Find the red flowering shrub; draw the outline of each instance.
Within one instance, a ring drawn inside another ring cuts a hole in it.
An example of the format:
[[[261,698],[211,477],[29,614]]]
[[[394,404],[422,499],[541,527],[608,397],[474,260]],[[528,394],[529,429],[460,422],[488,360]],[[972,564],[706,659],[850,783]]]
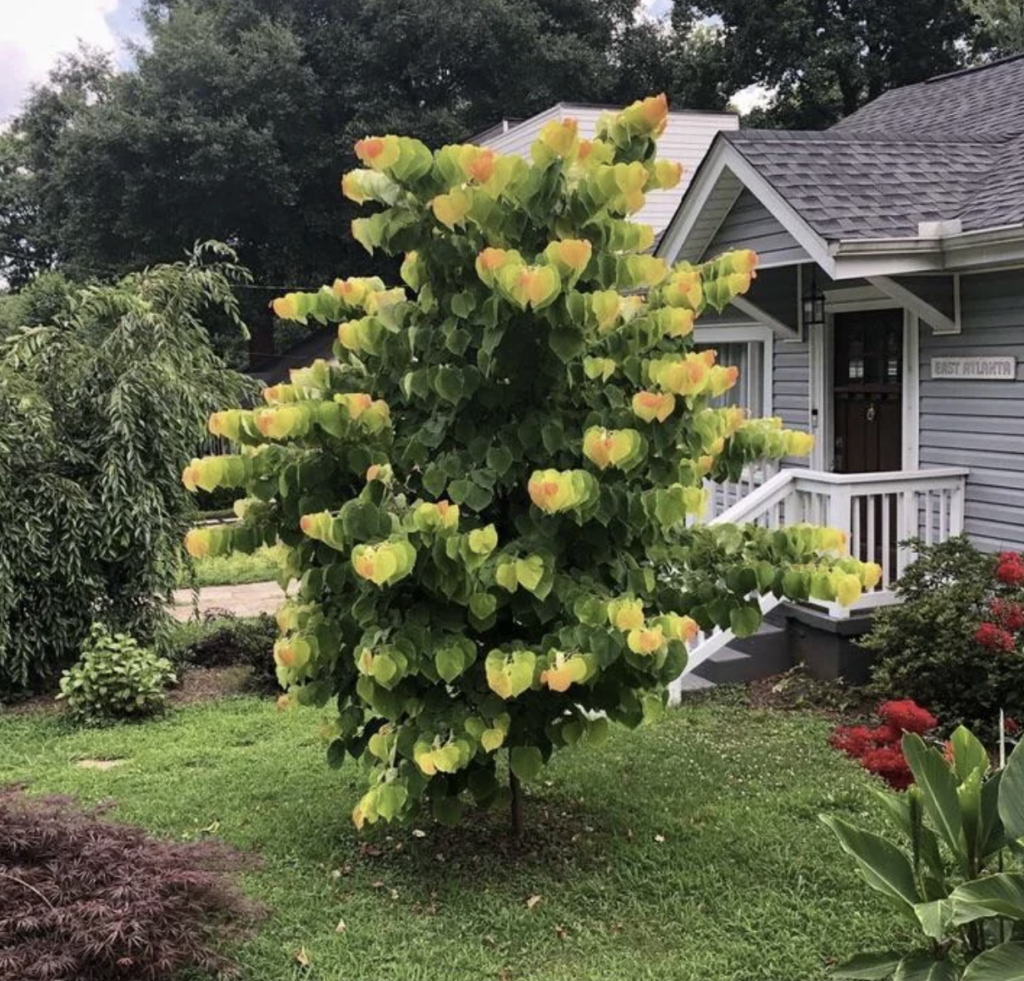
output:
[[[1017,602],[998,597],[991,600],[989,608],[993,619],[996,623],[1007,631],[1016,632],[1024,629],[1024,606]]]
[[[896,587],[902,602],[876,612],[871,632],[859,643],[876,654],[872,668],[871,694],[883,699],[911,699],[935,713],[950,730],[963,723],[986,742],[996,739],[999,710],[1024,721],[1024,559],[1017,552],[983,553],[962,536],[937,545],[916,544],[918,559],[907,568]]]
[[[908,764],[900,747],[896,745],[889,745],[876,748],[868,751],[860,760],[863,767],[869,772],[881,778],[895,790],[906,790],[914,781]]]
[[[1002,552],[999,557],[996,573],[996,577],[1004,584],[1016,587],[1024,583],[1024,560],[1019,553],[1011,552]]]
[[[894,732],[890,741],[897,741],[902,738],[903,731],[922,735],[936,726],[937,720],[930,712],[918,705],[912,699],[898,700],[893,700],[882,703],[877,710],[878,716],[885,721]]]
[[[66,798],[30,799],[14,788],[0,788],[0,980],[5,981],[157,981],[181,976],[182,971],[231,974],[233,966],[218,950],[219,943],[238,930],[231,925],[249,921],[259,911],[236,889],[226,874],[248,865],[243,855],[215,841],[184,843],[157,841],[138,828],[110,823],[73,809]]]
[[[833,731],[830,742],[834,748],[859,761],[867,771],[881,778],[895,790],[905,790],[914,780],[901,748],[902,735],[906,732],[922,735],[935,727],[938,722],[933,715],[910,699],[884,702],[877,708],[877,714],[884,722],[875,728],[864,726],[839,726]]]
[[[974,637],[976,641],[990,650],[1006,653],[1011,653],[1015,650],[1016,644],[1014,637],[1005,629],[992,622],[984,622],[979,625]]]

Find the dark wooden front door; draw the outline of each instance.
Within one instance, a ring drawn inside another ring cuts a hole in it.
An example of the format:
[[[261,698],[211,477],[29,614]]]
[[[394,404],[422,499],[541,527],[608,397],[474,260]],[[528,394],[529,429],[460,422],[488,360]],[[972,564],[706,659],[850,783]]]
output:
[[[851,473],[902,470],[903,311],[899,309],[837,314],[834,319],[834,374],[835,424],[834,469],[838,472]]]

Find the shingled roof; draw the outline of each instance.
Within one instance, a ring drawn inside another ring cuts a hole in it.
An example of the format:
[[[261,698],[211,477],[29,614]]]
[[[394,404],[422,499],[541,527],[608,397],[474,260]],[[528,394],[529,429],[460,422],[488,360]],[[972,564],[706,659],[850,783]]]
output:
[[[1024,223],[1024,54],[989,65],[948,75],[888,92],[829,130],[823,132],[751,130],[720,134],[728,142],[768,181],[824,240],[915,237],[920,222],[959,219],[964,231]]]

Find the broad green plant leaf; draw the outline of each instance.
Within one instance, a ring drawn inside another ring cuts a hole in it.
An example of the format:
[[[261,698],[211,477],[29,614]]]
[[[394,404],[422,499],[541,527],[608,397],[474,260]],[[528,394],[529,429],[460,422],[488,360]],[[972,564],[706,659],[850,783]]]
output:
[[[1003,917],[1024,922],[1024,873],[1000,873],[965,883],[954,890],[949,898],[953,906],[953,924],[960,925],[988,917]]]
[[[1016,942],[1006,942],[983,952],[968,965],[963,974],[962,981],[1024,981],[1024,943]]]
[[[854,981],[885,981],[892,976],[901,960],[899,953],[886,952],[861,953],[835,966],[830,972],[830,976],[835,978],[850,979]]]
[[[918,734],[906,733],[903,739],[903,751],[917,784],[923,795],[922,801],[925,812],[947,845],[962,864],[966,861],[962,836],[963,824],[956,778],[940,752],[927,746]]]
[[[1010,839],[1017,840],[1024,838],[1024,742],[1020,742],[1013,750],[1003,772],[998,797],[998,811],[1007,835]]]
[[[911,864],[906,854],[884,838],[876,834],[859,829],[835,815],[822,815],[821,819],[837,836],[843,849],[854,859],[862,876],[870,886],[891,899],[909,915],[915,917],[914,908],[920,899]]]
[[[897,968],[894,975],[894,981],[959,981],[959,972],[953,963],[945,959],[938,959],[926,952],[916,952],[903,958]]]
[[[988,754],[981,742],[965,727],[961,725],[953,732],[950,740],[953,753],[954,770],[958,778],[963,782],[975,769],[981,769],[983,776],[989,768],[989,759]]]
[[[953,911],[951,901],[947,899],[941,899],[915,905],[915,913],[925,935],[932,939],[941,940],[947,936]]]

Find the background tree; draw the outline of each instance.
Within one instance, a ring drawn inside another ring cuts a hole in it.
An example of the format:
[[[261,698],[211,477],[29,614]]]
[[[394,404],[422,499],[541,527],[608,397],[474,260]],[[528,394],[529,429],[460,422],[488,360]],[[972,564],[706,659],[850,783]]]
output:
[[[561,99],[598,102],[631,98],[652,83],[672,89],[671,36],[634,22],[638,0],[255,0],[154,0],[146,7],[147,44],[135,50],[135,69],[111,77],[107,63],[88,55],[68,62],[31,98],[14,126],[23,165],[31,176],[24,206],[35,218],[0,241],[0,251],[21,254],[20,279],[57,261],[74,277],[118,275],[147,264],[171,261],[191,242],[215,237],[230,242],[262,288],[244,294],[255,363],[273,350],[272,321],[266,311],[270,285],[300,286],[333,278],[336,264],[357,261],[346,232],[354,212],[335,194],[340,174],[352,164],[351,144],[369,131],[392,130],[412,133],[436,145],[459,140],[506,117],[528,116]],[[3,166],[0,149],[0,199],[4,193]]]
[[[74,294],[69,312],[54,323],[17,330],[0,343],[0,693],[54,681],[59,670],[75,660],[91,621],[99,620],[148,640],[164,614],[164,603],[181,559],[180,538],[193,509],[178,480],[179,467],[196,451],[210,409],[247,391],[245,381],[212,353],[202,318],[212,304],[234,319],[238,309],[230,287],[245,275],[224,249],[209,266],[200,250],[187,262],[151,268],[114,284],[85,287]]]
[[[962,0],[830,0],[779,0],[770,4],[733,0],[677,0],[673,13],[678,29],[698,18],[717,18],[721,23],[721,44],[729,56],[721,61],[727,90],[734,92],[754,83],[773,92],[768,108],[755,116],[754,122],[782,127],[819,129],[827,127],[885,91],[966,65],[975,18]]]
[[[1004,57],[1024,52],[1024,0],[966,0],[970,11],[977,17],[979,41],[982,48],[993,57]]]
[[[65,276],[59,272],[43,272],[34,277],[19,291],[0,296],[0,340],[19,328],[56,323],[68,314],[70,301],[74,289]]]
[[[759,593],[853,599],[881,573],[841,554],[841,533],[802,526],[775,533],[757,527],[686,527],[706,506],[705,476],[734,479],[754,457],[807,454],[814,439],[709,403],[736,383],[738,372],[693,349],[693,321],[708,305],[720,310],[749,287],[757,257],[745,250],[696,267],[652,257],[653,228],[628,221],[650,190],[675,186],[682,168],[654,156],[668,109],[663,95],[602,118],[595,141],[579,140],[574,119],[550,121],[531,150],[533,162],[462,144],[435,151],[409,137],[366,138],[355,146],[364,168],[346,174],[342,187],[350,200],[384,206],[353,223],[354,238],[369,251],[402,254],[402,287],[387,289],[379,278],[349,278],[314,293],[291,293],[274,301],[280,316],[337,326],[337,366],[320,361],[264,392],[267,406],[213,414],[210,430],[241,445],[238,455],[195,459],[183,475],[190,489],[241,488],[240,524],[191,530],[188,550],[197,557],[279,540],[287,547],[282,578],[299,580],[299,594],[279,611],[278,676],[296,701],[338,707],[330,759],[339,764],[346,752],[363,759],[370,786],[353,815],[357,824],[409,815],[425,800],[439,821],[457,820],[468,793],[481,803],[497,801],[496,751],[508,747],[517,828],[516,781],[531,779],[556,748],[602,737],[609,719],[634,726],[661,712],[667,683],[680,674],[697,627],[727,626],[745,637],[760,626]]]

